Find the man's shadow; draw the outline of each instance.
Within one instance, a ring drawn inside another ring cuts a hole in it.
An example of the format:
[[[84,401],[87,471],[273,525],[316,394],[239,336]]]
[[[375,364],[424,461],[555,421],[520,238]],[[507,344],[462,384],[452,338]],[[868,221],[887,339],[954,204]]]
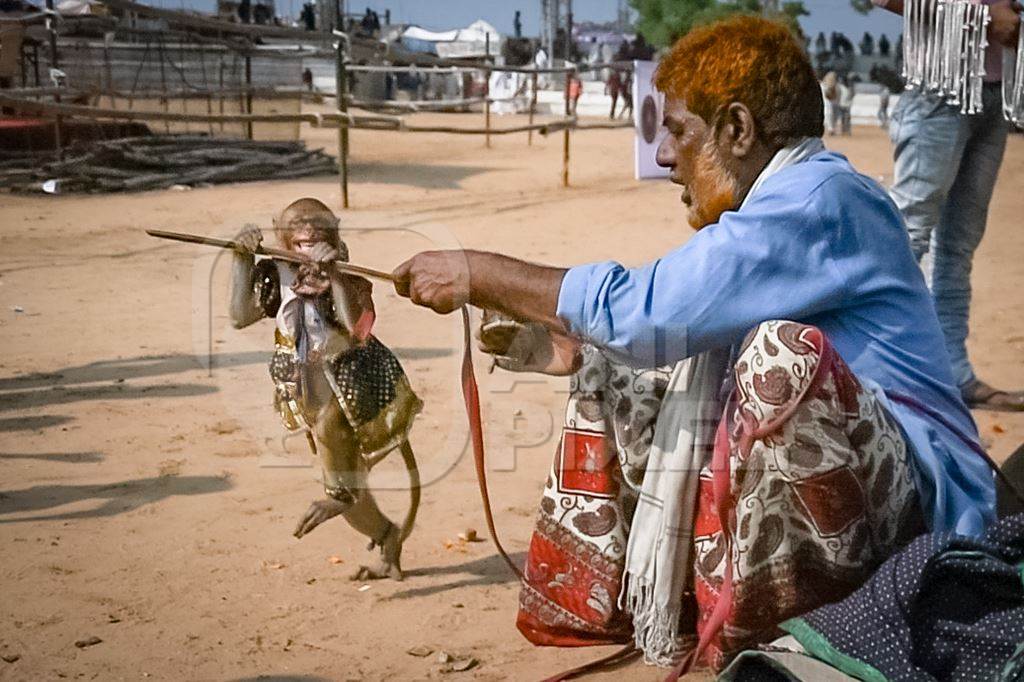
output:
[[[0,515],[39,511],[90,500],[104,500],[103,504],[93,509],[55,514],[48,514],[16,518],[0,518],[0,524],[36,521],[65,520],[107,517],[131,511],[172,496],[183,495],[201,495],[226,491],[232,487],[228,478],[209,476],[165,476],[130,480],[106,484],[66,485],[40,485],[16,490],[0,492]]]
[[[518,577],[513,574],[499,554],[488,556],[458,564],[415,568],[405,571],[405,578],[444,575],[469,574],[474,577],[462,578],[439,585],[414,588],[399,591],[383,599],[384,601],[393,600],[401,600],[430,595],[466,587],[494,585],[518,581]],[[526,552],[518,552],[509,555],[515,565],[522,566],[525,561]]]

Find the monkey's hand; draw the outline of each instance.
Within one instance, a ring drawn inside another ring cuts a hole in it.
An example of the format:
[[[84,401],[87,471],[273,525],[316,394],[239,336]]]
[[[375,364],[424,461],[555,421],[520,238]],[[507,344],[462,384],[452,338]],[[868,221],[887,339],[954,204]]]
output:
[[[237,252],[242,254],[251,255],[255,254],[262,242],[263,238],[262,232],[257,225],[250,223],[244,226],[242,230],[237,236],[235,240]]]
[[[344,512],[350,505],[331,498],[313,500],[308,509],[301,518],[293,534],[297,538],[301,538],[326,521]]]
[[[308,255],[311,260],[325,268],[334,261],[338,259],[338,251],[328,243],[324,242],[319,242],[309,250]]]
[[[298,271],[295,282],[292,286],[293,291],[300,296],[315,297],[325,293],[330,287],[333,262],[338,258],[338,251],[329,244],[321,242],[313,246],[308,253],[311,262],[300,265]]]

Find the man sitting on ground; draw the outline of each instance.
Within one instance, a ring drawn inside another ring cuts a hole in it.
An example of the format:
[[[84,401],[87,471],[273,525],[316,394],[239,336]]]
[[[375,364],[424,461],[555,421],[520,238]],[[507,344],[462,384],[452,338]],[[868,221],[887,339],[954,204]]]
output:
[[[680,186],[695,236],[648,265],[630,269],[612,261],[567,268],[541,266],[486,252],[430,252],[417,255],[395,270],[398,292],[443,314],[467,303],[546,325],[563,349],[581,338],[642,367],[654,367],[717,349],[733,348],[730,390],[711,461],[704,466],[693,534],[693,586],[699,611],[696,627],[709,663],[718,668],[739,650],[775,637],[782,621],[848,595],[889,555],[925,529],[979,534],[994,517],[994,484],[972,418],[957,389],[937,318],[897,209],[880,185],[855,171],[844,157],[823,148],[822,95],[809,60],[786,28],[758,17],[739,17],[696,30],[679,40],[658,66],[656,85],[666,96],[664,122],[669,132],[656,157]]]

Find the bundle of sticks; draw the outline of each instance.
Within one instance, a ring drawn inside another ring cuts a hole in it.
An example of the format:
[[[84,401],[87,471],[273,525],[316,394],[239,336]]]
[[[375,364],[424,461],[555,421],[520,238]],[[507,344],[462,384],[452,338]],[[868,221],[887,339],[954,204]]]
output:
[[[307,150],[303,142],[279,141],[257,141],[189,135],[158,135],[82,143],[68,148],[64,160],[54,161],[52,152],[24,154],[4,159],[0,164],[0,187],[22,192],[106,192],[163,189],[178,185],[184,186],[290,178],[337,173],[335,160],[321,150]]]

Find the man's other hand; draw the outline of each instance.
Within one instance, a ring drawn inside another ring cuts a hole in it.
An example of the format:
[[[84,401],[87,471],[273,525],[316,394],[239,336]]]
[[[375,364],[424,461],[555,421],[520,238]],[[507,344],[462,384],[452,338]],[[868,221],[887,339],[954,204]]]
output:
[[[414,303],[431,309],[440,314],[448,314],[469,302],[470,294],[470,271],[467,251],[449,251],[431,251],[418,254],[397,267],[393,273],[396,292],[400,295],[408,298]]]

